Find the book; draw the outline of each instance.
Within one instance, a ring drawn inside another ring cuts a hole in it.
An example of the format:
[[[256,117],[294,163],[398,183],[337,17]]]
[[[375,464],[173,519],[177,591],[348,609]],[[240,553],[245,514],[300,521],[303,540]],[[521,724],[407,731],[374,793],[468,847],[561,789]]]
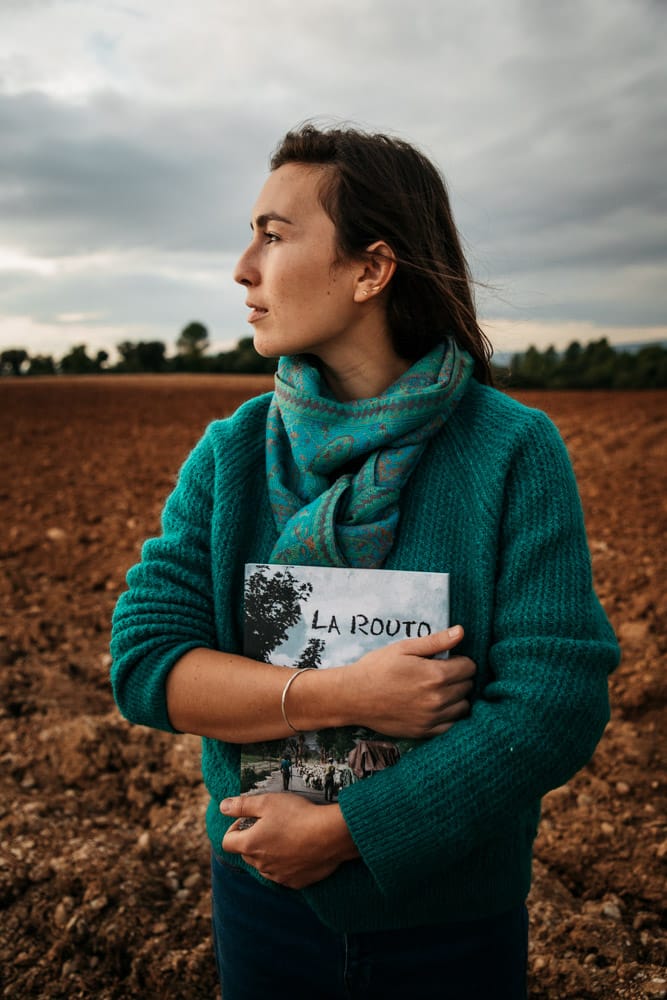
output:
[[[422,636],[449,627],[449,573],[260,564],[254,563],[245,566],[244,601],[244,654],[257,660],[290,667],[325,669],[352,664],[372,649],[406,638]],[[334,801],[340,789],[358,780],[362,780],[395,763],[416,744],[416,740],[394,738],[356,725],[293,734],[283,739],[242,745],[241,752],[241,792],[290,790],[307,796],[314,801]]]

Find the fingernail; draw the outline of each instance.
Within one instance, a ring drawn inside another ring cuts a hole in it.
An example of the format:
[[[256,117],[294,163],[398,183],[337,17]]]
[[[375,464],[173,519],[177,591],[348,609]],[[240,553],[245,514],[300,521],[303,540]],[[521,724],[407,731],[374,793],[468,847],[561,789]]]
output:
[[[230,812],[231,808],[231,799],[224,799],[220,804],[220,810],[222,813],[226,813]]]
[[[453,639],[460,635],[462,630],[461,631],[461,626],[456,625],[448,629],[448,636]]]

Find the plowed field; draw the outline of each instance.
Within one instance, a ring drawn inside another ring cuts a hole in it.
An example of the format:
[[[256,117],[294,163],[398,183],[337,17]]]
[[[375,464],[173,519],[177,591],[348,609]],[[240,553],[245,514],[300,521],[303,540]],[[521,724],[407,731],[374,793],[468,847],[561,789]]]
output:
[[[160,510],[183,459],[210,420],[230,412],[247,396],[268,387],[266,379],[235,377],[103,377],[84,379],[3,379],[0,383],[1,478],[0,673],[0,996],[91,999],[215,998],[216,983],[209,937],[208,852],[203,825],[205,797],[199,778],[197,739],[169,736],[126,724],[115,710],[108,682],[108,630],[112,608],[144,538],[157,530]],[[560,428],[572,455],[584,504],[597,588],[623,645],[624,661],[611,681],[613,718],[591,764],[567,785],[547,796],[537,845],[531,911],[530,983],[532,1000],[667,997],[664,909],[667,867],[665,748],[667,617],[665,539],[667,532],[667,392],[532,393],[516,396],[547,411]]]

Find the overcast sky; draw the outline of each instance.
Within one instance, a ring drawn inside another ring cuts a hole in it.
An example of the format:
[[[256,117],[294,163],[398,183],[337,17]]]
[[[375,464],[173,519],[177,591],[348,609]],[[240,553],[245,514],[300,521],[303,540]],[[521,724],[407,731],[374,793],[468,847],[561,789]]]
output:
[[[478,289],[482,322],[499,352],[607,336],[613,343],[667,338],[667,3],[663,0],[432,0],[194,0],[177,4],[151,0],[0,0],[0,347],[18,346],[59,357],[76,343],[111,350],[120,340],[163,340],[172,348],[181,328],[194,319],[207,324],[215,349],[226,349],[248,334],[243,290],[232,281],[233,263],[248,239],[250,209],[267,172],[268,155],[285,130],[306,118],[348,121],[408,138],[429,153],[444,172]]]

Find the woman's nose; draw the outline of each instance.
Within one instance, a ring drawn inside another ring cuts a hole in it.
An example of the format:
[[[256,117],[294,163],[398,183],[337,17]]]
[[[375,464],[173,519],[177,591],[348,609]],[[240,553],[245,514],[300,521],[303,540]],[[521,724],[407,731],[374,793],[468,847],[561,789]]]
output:
[[[251,250],[249,246],[241,255],[237,262],[233,273],[233,277],[236,282],[245,286],[257,284],[258,278],[257,267],[252,263]]]

